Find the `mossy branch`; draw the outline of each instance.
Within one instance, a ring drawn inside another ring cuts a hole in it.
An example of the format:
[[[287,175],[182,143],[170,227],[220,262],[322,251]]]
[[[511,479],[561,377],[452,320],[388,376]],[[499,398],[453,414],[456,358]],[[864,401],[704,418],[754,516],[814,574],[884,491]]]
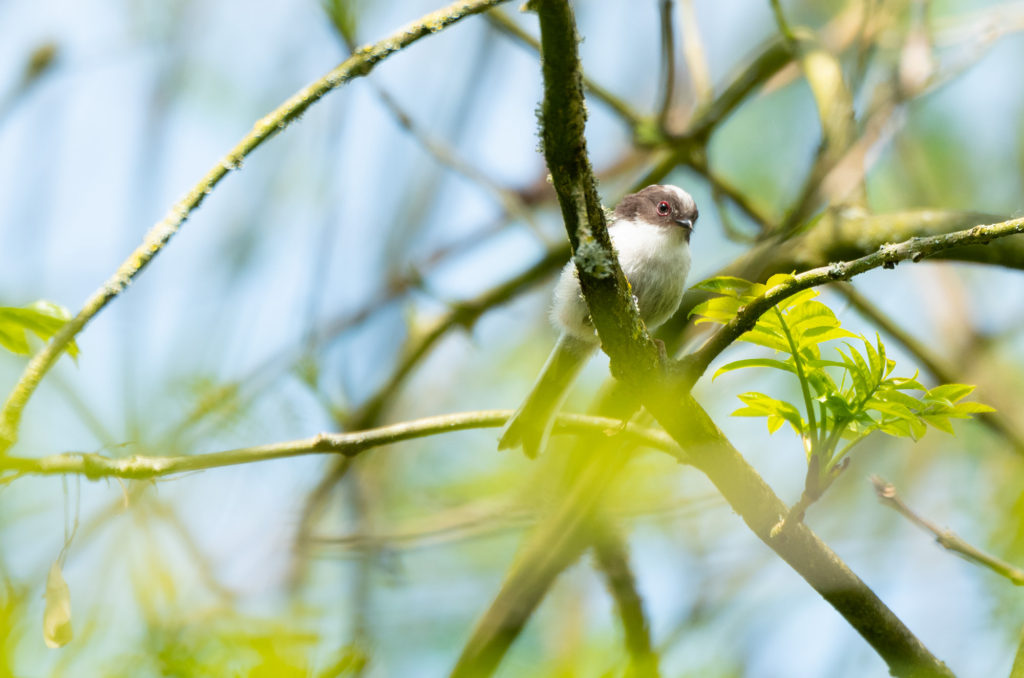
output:
[[[585,300],[604,349],[611,359],[611,370],[616,375],[624,369],[623,360],[632,363],[631,370],[649,372],[658,369],[658,352],[639,317],[629,285],[619,265],[608,234],[604,210],[600,202],[584,136],[586,113],[582,85],[582,70],[577,51],[578,38],[571,6],[564,0],[536,0],[528,5],[537,12],[540,22],[544,91],[540,120],[544,154],[558,199]]]
[[[362,48],[322,77],[298,91],[276,109],[256,122],[252,130],[240,141],[146,233],[141,243],[106,282],[88,298],[81,310],[39,351],[31,358],[22,375],[7,398],[0,413],[0,454],[4,453],[16,442],[23,410],[40,382],[77,334],[108,304],[117,297],[174,236],[191,213],[199,207],[208,195],[230,171],[239,168],[244,159],[267,140],[299,117],[302,113],[332,90],[355,78],[367,75],[378,63],[423,37],[436,32],[464,18],[490,9],[506,0],[469,0],[456,2],[403,27],[384,40]]]
[[[369,449],[414,439],[463,430],[501,427],[513,412],[509,410],[486,410],[429,417],[352,433],[325,433],[309,438],[203,454],[176,456],[135,456],[123,458],[113,458],[95,453],[66,453],[34,458],[6,456],[0,459],[0,482],[9,480],[11,476],[36,475],[81,475],[91,479],[109,478],[152,479],[183,473],[313,454],[329,454],[353,457]],[[685,462],[686,457],[674,442],[664,432],[603,417],[564,414],[557,417],[554,429],[556,433],[584,432],[604,434],[664,451]]]

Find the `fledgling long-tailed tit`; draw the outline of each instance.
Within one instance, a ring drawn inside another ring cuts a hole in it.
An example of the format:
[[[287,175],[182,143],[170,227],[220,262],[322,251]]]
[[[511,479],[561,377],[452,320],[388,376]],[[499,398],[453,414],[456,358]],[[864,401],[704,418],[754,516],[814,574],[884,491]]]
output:
[[[632,288],[641,318],[649,329],[659,326],[677,310],[681,302],[690,265],[689,240],[698,216],[698,210],[692,197],[680,188],[669,185],[651,185],[636,193],[625,196],[615,209],[609,233],[621,267]],[[499,450],[521,446],[532,459],[543,449],[551,430],[555,413],[563,402],[569,388],[588,359],[599,345],[599,339],[591,321],[580,287],[575,263],[570,260],[563,269],[555,289],[551,318],[561,334],[541,373],[521,407],[506,423],[499,442]]]

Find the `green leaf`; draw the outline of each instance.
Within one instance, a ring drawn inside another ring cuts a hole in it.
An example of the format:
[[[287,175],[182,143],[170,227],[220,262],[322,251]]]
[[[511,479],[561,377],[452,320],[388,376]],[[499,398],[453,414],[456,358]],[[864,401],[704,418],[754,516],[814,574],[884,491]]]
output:
[[[831,393],[819,399],[833,415],[836,420],[845,419],[852,417],[854,413],[847,401],[839,395],[835,393]]]
[[[47,577],[45,593],[45,604],[43,620],[43,632],[45,644],[52,649],[62,647],[72,640],[73,634],[71,622],[70,592],[66,582],[63,577],[59,559],[52,564]]]
[[[780,301],[777,305],[780,311],[786,311],[807,303],[818,296],[817,290],[813,289],[807,289],[796,293]],[[769,282],[768,288],[773,287]]]
[[[875,394],[874,398],[887,402],[898,403],[915,412],[921,411],[925,407],[925,403],[907,394],[900,390],[884,388]]]
[[[907,420],[903,420],[908,422],[910,426],[910,435],[913,440],[918,440],[926,434],[927,428],[926,424],[919,418],[915,418]]]
[[[770,332],[759,325],[740,336],[738,340],[774,349],[772,350],[788,353],[790,348],[788,343],[785,338]]]
[[[916,412],[905,404],[897,402],[884,400],[875,397],[868,400],[865,405],[865,409],[873,410],[884,414],[903,419],[917,418]]]
[[[797,408],[790,403],[776,399],[761,393],[749,392],[738,396],[747,406],[734,411],[731,415],[747,417],[774,416],[780,417],[791,424],[798,433],[802,433],[805,427],[803,420]],[[771,431],[771,422],[768,427]]]
[[[775,287],[792,281],[796,277],[790,273],[779,273],[771,276],[764,285],[765,291]],[[816,290],[810,290],[816,294],[817,294]]]
[[[916,374],[914,378],[892,378],[889,382],[894,388],[902,390],[917,390],[926,392],[928,389],[916,380]]]
[[[837,347],[836,350],[841,356],[852,381],[854,392],[861,399],[865,398],[869,395],[868,380],[870,377],[863,359],[852,345],[848,343],[846,345],[850,353],[848,356],[842,349]]]
[[[717,370],[713,376],[712,380],[716,379],[721,374],[739,369],[754,367],[766,367],[778,369],[795,374],[795,369],[793,365],[787,362],[772,359],[762,358],[757,359],[748,359],[736,361],[724,365]]]
[[[67,309],[51,302],[40,300],[23,307],[0,307],[0,345],[15,354],[26,355],[32,352],[25,332],[31,332],[43,341],[49,341],[67,322],[71,317]],[[67,347],[67,351],[74,360],[78,355],[78,348],[76,342],[70,342]]]
[[[880,431],[894,437],[913,437],[910,420],[901,419],[884,422],[878,429]]]
[[[708,322],[717,322],[721,324],[728,323],[737,313],[739,309],[743,306],[743,302],[739,299],[728,296],[722,296],[709,299],[696,306],[691,312],[690,316],[700,316],[695,323]]]
[[[950,434],[954,434],[954,430],[948,416],[941,414],[922,414],[921,419],[926,423],[931,425],[937,429]]]
[[[955,403],[968,395],[975,390],[975,386],[967,384],[963,384],[952,383],[938,386],[928,391],[927,396],[929,399],[946,400],[951,403]]]
[[[953,407],[953,412],[969,415],[983,413],[997,412],[996,409],[988,405],[979,402],[969,401],[956,403]]]
[[[0,344],[10,352],[21,355],[26,355],[30,353],[30,347],[24,329],[21,327],[9,322],[4,322],[0,318]]]
[[[839,327],[834,327],[819,326],[808,328],[801,333],[803,340],[813,340],[814,344],[818,344],[835,339],[848,338],[857,339],[859,335]]]
[[[727,276],[718,276],[703,281],[693,286],[693,289],[706,291],[728,296],[737,297],[748,295],[755,284],[740,278]]]

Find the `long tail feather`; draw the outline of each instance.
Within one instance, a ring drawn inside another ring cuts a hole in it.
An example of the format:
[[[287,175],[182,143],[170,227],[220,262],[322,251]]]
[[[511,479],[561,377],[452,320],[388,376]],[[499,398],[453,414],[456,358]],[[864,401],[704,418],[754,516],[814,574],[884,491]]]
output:
[[[571,385],[596,348],[597,343],[585,341],[563,333],[560,337],[536,381],[523,404],[505,425],[498,445],[499,449],[508,449],[522,446],[527,457],[534,458],[546,445],[556,412],[563,402]]]

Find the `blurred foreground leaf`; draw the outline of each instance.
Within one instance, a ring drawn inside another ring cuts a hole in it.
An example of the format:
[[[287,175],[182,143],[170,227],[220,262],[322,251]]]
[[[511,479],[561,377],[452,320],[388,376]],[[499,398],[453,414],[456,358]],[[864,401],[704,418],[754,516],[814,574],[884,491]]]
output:
[[[71,620],[70,592],[66,582],[63,577],[59,558],[53,563],[48,574],[45,595],[45,605],[43,623],[44,641],[49,648],[61,648],[73,639]]]
[[[50,301],[40,300],[23,307],[0,307],[0,345],[14,353],[27,356],[31,351],[26,332],[31,332],[44,341],[48,341],[64,326],[71,316],[67,309]],[[77,343],[71,342],[68,346],[68,353],[73,359],[77,359],[78,351]]]

